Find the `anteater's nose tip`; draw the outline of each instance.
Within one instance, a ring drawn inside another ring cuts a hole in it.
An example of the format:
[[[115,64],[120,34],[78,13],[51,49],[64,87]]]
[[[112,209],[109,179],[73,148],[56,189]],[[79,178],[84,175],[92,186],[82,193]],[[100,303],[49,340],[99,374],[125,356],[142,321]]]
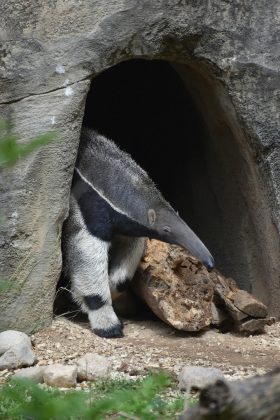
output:
[[[210,271],[215,267],[215,262],[213,257],[211,255],[210,257],[206,262],[205,260],[204,264],[209,272]]]

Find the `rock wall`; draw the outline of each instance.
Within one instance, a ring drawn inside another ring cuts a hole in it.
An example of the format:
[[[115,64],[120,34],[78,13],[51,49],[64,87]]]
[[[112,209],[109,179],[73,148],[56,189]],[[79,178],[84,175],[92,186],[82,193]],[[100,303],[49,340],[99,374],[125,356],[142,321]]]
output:
[[[14,286],[1,294],[0,311],[0,329],[15,328],[30,332],[50,322],[55,287],[61,268],[60,236],[62,223],[67,214],[70,183],[77,149],[85,101],[92,77],[117,63],[134,58],[163,59],[187,66],[206,80],[211,81],[226,114],[234,118],[235,138],[240,140],[251,170],[245,175],[251,177],[251,183],[257,192],[255,205],[265,226],[260,226],[257,237],[266,251],[267,269],[263,271],[263,282],[258,291],[270,305],[271,312],[279,315],[279,283],[280,181],[279,112],[278,108],[279,92],[279,4],[257,0],[250,4],[243,1],[230,2],[221,0],[205,1],[134,1],[110,0],[101,2],[89,0],[73,1],[8,0],[0,4],[0,116],[11,121],[14,130],[24,142],[37,134],[53,130],[58,134],[56,142],[43,148],[18,165],[14,170],[1,174],[0,207],[6,223],[1,226],[0,278],[9,278]],[[199,86],[194,83],[188,86],[207,118],[207,102],[200,98]]]

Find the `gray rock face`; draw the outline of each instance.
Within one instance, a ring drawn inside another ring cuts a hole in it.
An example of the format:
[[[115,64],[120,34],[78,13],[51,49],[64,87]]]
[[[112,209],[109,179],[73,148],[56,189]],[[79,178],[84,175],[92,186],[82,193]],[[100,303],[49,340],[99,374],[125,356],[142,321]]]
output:
[[[33,366],[26,368],[22,369],[14,374],[12,378],[15,379],[26,379],[31,380],[36,383],[43,383],[44,379],[43,378],[45,367],[43,366]]]
[[[78,381],[89,381],[94,380],[98,378],[104,378],[108,377],[111,369],[111,364],[109,360],[105,357],[92,353],[88,353],[83,356],[77,361],[78,375]]]
[[[179,382],[179,389],[184,390],[189,394],[192,389],[199,390],[215,382],[219,379],[224,379],[224,375],[219,369],[194,366],[186,366],[178,376]]]
[[[44,371],[43,376],[44,381],[47,385],[52,386],[67,388],[73,387],[76,385],[77,373],[77,368],[76,366],[57,364],[46,366]]]
[[[84,0],[76,8],[71,3],[60,0],[39,3],[29,0],[10,0],[0,2],[0,117],[10,119],[13,132],[19,133],[22,143],[39,134],[53,130],[57,133],[57,140],[34,153],[11,170],[1,173],[0,207],[5,219],[0,235],[0,278],[7,279],[17,286],[0,293],[0,330],[15,328],[29,333],[51,322],[55,287],[61,271],[61,251],[60,244],[62,224],[67,215],[69,193],[86,98],[91,78],[119,62],[135,58],[161,59],[169,61],[180,76],[200,113],[208,131],[208,138],[204,146],[205,157],[197,174],[194,191],[196,192],[201,175],[210,189],[209,195],[199,194],[193,198],[195,214],[207,210],[198,225],[204,230],[204,239],[210,249],[214,251],[219,268],[227,275],[233,276],[241,285],[252,291],[268,305],[272,314],[279,315],[280,290],[279,286],[280,270],[279,248],[280,212],[279,79],[279,52],[278,43],[279,17],[279,2],[254,1],[250,3],[215,0],[208,2],[189,1],[141,2],[126,0],[101,2]]]
[[[4,332],[0,333],[0,369],[9,369],[18,368],[22,366],[29,366],[33,365],[36,359],[31,347],[31,341],[29,337],[24,333],[17,331],[8,330]]]

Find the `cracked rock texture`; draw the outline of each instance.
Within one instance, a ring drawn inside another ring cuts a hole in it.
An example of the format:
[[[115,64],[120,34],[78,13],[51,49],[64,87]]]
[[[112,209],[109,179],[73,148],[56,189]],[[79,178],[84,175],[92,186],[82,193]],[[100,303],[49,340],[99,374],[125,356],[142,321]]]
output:
[[[11,328],[30,332],[50,323],[56,284],[61,271],[61,228],[68,211],[68,198],[86,97],[90,84],[90,79],[102,71],[122,61],[135,58],[165,59],[179,64],[177,70],[189,84],[188,88],[214,134],[222,117],[242,151],[242,160],[248,163],[248,171],[241,176],[252,180],[242,194],[255,191],[250,202],[256,213],[251,218],[257,246],[247,259],[261,261],[251,276],[256,278],[253,291],[269,305],[271,312],[279,315],[279,287],[280,173],[279,120],[279,3],[260,0],[254,2],[214,0],[210,2],[184,1],[161,1],[109,0],[105,2],[86,0],[78,2],[58,0],[43,2],[36,0],[6,0],[0,6],[0,117],[10,120],[14,131],[24,143],[36,135],[53,130],[57,133],[57,141],[38,150],[12,170],[1,172],[0,193],[0,208],[6,223],[1,226],[0,243],[0,278],[9,279],[13,287],[1,292],[0,313],[0,330]],[[222,108],[227,117],[218,112]]]

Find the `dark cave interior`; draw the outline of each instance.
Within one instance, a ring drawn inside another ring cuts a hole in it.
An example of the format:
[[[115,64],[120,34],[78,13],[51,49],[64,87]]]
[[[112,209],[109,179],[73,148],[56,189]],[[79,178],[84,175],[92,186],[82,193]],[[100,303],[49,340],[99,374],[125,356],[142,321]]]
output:
[[[265,215],[260,198],[262,194],[256,174],[254,160],[242,135],[236,134],[230,109],[216,82],[203,77],[191,67],[162,60],[132,59],[113,66],[93,78],[86,102],[83,124],[96,130],[112,139],[123,149],[130,153],[135,160],[146,170],[166,198],[180,215],[202,240],[214,255],[217,267],[223,274],[234,278],[240,287],[253,292],[265,302],[268,296],[263,279],[270,277],[267,255],[270,246],[262,239],[271,235],[265,222]]]

